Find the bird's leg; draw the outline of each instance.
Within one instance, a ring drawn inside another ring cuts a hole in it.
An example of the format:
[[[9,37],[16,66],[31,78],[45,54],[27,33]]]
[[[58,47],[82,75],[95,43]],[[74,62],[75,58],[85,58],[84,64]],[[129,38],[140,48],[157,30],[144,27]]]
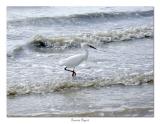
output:
[[[69,71],[73,73],[73,71],[68,69],[66,68],[68,67],[63,68],[67,71]]]
[[[66,68],[68,67],[63,68],[67,71],[73,72],[72,73],[72,77],[76,76],[76,74],[74,70],[70,70]]]
[[[72,78],[73,77],[77,76],[76,75],[76,73],[73,68]]]

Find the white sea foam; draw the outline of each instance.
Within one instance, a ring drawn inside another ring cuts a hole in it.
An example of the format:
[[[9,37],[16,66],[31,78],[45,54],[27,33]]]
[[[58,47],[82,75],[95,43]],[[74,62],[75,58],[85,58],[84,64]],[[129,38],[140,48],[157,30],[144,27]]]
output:
[[[93,79],[91,78],[80,78],[73,80],[67,81],[63,80],[59,80],[54,82],[50,82],[38,83],[30,82],[26,83],[22,82],[13,83],[9,85],[8,84],[7,95],[22,95],[38,93],[38,94],[55,92],[64,91],[68,89],[76,89],[91,88],[102,87],[115,85],[126,86],[132,86],[145,84],[149,83],[153,83],[153,72],[147,72],[149,73],[139,74],[134,73],[136,74],[125,75],[121,76],[115,75],[111,78],[110,79],[100,78],[96,79],[98,78]]]
[[[149,26],[143,26],[139,27],[132,27],[125,29],[112,30],[104,32],[88,33],[84,33],[80,35],[70,36],[61,36],[50,38],[44,37],[40,35],[36,35],[33,39],[33,40],[28,44],[37,48],[48,48],[61,49],[72,48],[76,48],[80,47],[80,44],[84,42],[94,44],[104,44],[112,42],[124,41],[128,41],[134,39],[148,38],[152,38],[153,36],[153,26],[147,27]]]

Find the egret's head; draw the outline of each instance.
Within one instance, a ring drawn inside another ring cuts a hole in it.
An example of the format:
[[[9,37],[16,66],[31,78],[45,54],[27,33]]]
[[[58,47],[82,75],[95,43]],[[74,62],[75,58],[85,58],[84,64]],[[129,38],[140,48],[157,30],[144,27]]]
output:
[[[81,46],[81,47],[85,49],[90,48],[97,49],[95,47],[91,45],[86,43],[82,43]]]

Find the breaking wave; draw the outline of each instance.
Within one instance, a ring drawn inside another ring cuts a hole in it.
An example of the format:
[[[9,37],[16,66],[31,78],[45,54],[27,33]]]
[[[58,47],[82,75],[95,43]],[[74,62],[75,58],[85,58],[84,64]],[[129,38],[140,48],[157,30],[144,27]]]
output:
[[[154,82],[153,75],[153,71],[150,72],[142,74],[135,73],[121,76],[117,75],[109,79],[100,79],[94,78],[96,79],[90,79],[86,76],[80,77],[76,79],[70,81],[60,80],[56,82],[51,82],[45,83],[47,82],[41,83],[37,83],[37,84],[32,82],[28,83],[21,82],[17,83],[16,84],[12,83],[14,85],[8,85],[7,90],[7,94],[8,96],[17,95],[37,94],[49,93],[56,92],[60,92],[64,91],[68,89],[76,89],[93,88],[103,87],[110,86],[118,85],[123,86],[134,86],[141,85],[147,83],[152,83]]]
[[[7,52],[7,57],[14,57],[17,56],[15,57],[21,56],[24,51],[24,47],[22,46],[18,46],[14,49],[12,50],[14,51]]]
[[[80,48],[81,44],[81,43],[85,43],[92,44],[96,46],[99,46],[107,44],[107,43],[116,42],[130,41],[135,39],[152,38],[154,37],[153,26],[141,26],[139,27],[132,27],[125,29],[120,29],[112,30],[104,32],[88,33],[83,33],[78,35],[64,36],[59,36],[51,38],[45,37],[41,35],[37,35],[32,38],[28,43],[21,46],[17,46],[12,50],[7,52],[7,57],[23,56],[22,52],[24,54],[26,49],[30,51],[30,50],[38,52],[46,52],[44,53],[53,52],[58,52],[71,49]]]
[[[153,27],[151,26],[143,26],[141,27],[131,27],[127,29],[122,29],[112,30],[104,32],[92,33],[84,33],[80,35],[70,36],[62,36],[50,38],[47,38],[40,35],[36,35],[33,39],[29,44],[31,46],[35,48],[51,48],[59,50],[61,50],[69,48],[76,48],[80,47],[80,44],[84,42],[96,45],[100,45],[112,42],[121,41],[128,41],[134,39],[151,38],[153,37]]]
[[[153,16],[154,12],[153,10],[147,10],[149,11],[144,11],[126,12],[113,12],[109,13],[103,12],[97,12],[91,13],[77,14],[66,16],[48,17],[32,17],[24,19],[15,20],[11,20],[7,22],[13,26],[24,26],[28,25],[37,26],[51,26],[53,24],[77,24],[85,24],[82,22],[93,22],[106,21],[110,20],[114,21],[122,19],[126,19],[126,17],[130,18],[145,17]]]

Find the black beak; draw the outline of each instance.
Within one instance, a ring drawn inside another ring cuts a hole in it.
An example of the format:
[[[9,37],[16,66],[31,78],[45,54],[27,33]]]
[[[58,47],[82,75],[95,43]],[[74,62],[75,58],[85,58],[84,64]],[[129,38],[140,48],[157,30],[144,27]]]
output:
[[[91,45],[88,45],[90,48],[97,49]]]

